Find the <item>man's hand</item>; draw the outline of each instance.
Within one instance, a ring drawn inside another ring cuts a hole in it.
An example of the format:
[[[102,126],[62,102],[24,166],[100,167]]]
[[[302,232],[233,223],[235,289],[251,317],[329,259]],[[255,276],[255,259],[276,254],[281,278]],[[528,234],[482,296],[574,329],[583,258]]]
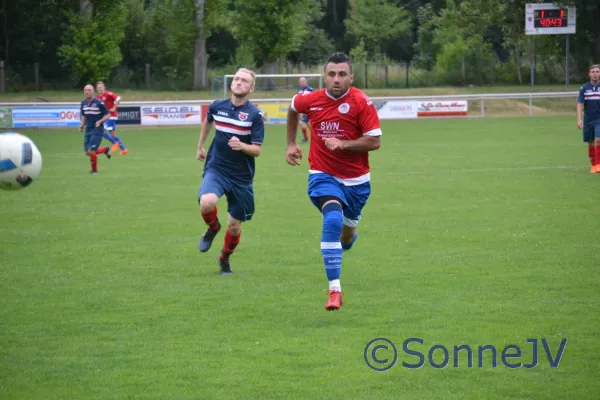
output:
[[[205,161],[206,159],[206,152],[203,146],[202,146],[198,148],[197,153],[197,159],[201,161]]]
[[[578,119],[577,126],[580,130],[581,129],[583,128],[583,121],[579,120]]]
[[[84,130],[84,126],[82,125],[80,125],[79,130],[81,132],[85,131]]]
[[[345,147],[345,141],[330,137],[331,138],[324,138],[325,144],[325,145],[328,149],[332,151],[344,149]]]
[[[239,151],[244,150],[245,144],[246,143],[241,142],[238,137],[234,136],[232,136],[228,143],[231,149],[237,151]]]
[[[109,112],[115,112],[117,109],[116,105],[115,107],[114,105],[110,110],[109,108]]]
[[[286,154],[286,162],[291,165],[300,165],[300,161],[302,158],[302,151],[300,147],[300,146],[295,143],[291,144],[288,144],[288,146]]]
[[[95,124],[96,128],[98,128],[102,125],[101,121],[97,121]]]

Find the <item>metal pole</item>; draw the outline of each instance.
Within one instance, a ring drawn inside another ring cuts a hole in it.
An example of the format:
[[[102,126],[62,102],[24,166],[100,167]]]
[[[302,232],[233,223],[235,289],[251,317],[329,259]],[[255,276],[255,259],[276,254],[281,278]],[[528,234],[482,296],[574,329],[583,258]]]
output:
[[[569,85],[569,74],[570,76],[569,69],[569,52],[570,54],[569,46],[570,42],[569,38],[570,36],[568,33],[566,36],[566,63],[565,61],[566,67],[566,73],[565,80],[567,88]]]
[[[485,117],[485,106],[484,99],[482,96],[481,101],[481,117]]]
[[[531,118],[533,114],[532,109],[533,111],[533,106],[532,95],[530,95],[529,98],[529,113]]]
[[[531,36],[530,39],[530,82],[532,88],[534,85],[535,63],[534,46],[534,36]]]
[[[223,99],[226,99],[227,97],[227,76],[225,75],[222,77],[224,78],[223,89]]]
[[[0,92],[5,92],[5,84],[4,65],[5,65],[4,61],[0,61]]]

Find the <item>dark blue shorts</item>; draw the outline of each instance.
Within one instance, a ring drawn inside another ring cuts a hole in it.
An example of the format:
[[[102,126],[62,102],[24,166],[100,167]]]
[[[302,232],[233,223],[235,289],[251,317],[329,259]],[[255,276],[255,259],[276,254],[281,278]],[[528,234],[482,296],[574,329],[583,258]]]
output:
[[[337,180],[333,176],[326,173],[315,173],[309,175],[308,182],[308,194],[313,204],[318,208],[317,198],[324,196],[334,196],[342,201],[344,220],[344,224],[350,227],[356,227],[361,219],[361,212],[367,201],[371,192],[371,186],[369,181],[357,185],[347,186]]]
[[[586,142],[591,142],[596,138],[600,138],[600,120],[596,120],[589,122],[585,122],[584,120],[583,135],[583,141]]]
[[[243,222],[251,220],[255,209],[253,186],[252,184],[240,184],[214,171],[205,171],[201,185],[199,190],[198,201],[202,195],[212,193],[219,197],[226,196],[228,205],[228,213],[234,218]]]
[[[90,150],[97,150],[100,145],[102,141],[103,137],[103,127],[95,128],[86,128],[86,132],[84,138],[84,152],[88,152]]]
[[[309,121],[307,115],[305,114],[301,114],[301,119],[299,119],[303,122],[308,124]]]

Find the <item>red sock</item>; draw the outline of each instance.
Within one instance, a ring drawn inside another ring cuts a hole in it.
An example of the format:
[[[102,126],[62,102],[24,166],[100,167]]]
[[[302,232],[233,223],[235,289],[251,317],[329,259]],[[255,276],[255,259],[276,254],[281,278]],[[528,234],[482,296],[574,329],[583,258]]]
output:
[[[596,145],[593,149],[594,149],[594,156],[592,160],[593,165],[599,165],[600,163],[600,146]]]
[[[206,224],[208,225],[211,230],[215,231],[218,229],[219,225],[217,215],[217,207],[215,206],[211,212],[205,214],[201,212],[201,215]]]
[[[105,147],[101,147],[96,150],[96,154],[101,154],[106,153],[108,149]]]
[[[93,172],[97,172],[97,156],[96,154],[92,154],[88,157],[90,157],[91,168]]]
[[[241,235],[241,231],[238,236],[232,236],[229,230],[226,231],[224,242],[224,246],[222,251],[221,258],[226,259],[230,258],[229,257],[234,251],[240,241]]]
[[[305,140],[308,140],[307,131],[308,130],[304,127],[301,128],[303,136]]]

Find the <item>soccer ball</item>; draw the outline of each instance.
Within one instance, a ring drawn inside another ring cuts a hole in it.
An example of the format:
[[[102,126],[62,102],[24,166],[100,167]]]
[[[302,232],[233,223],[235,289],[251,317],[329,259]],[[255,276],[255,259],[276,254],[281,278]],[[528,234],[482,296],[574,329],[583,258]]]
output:
[[[0,189],[9,190],[17,190],[22,189],[28,186],[40,176],[42,165],[42,159],[41,154],[35,144],[27,137],[21,134],[14,132],[10,132],[0,134]]]

